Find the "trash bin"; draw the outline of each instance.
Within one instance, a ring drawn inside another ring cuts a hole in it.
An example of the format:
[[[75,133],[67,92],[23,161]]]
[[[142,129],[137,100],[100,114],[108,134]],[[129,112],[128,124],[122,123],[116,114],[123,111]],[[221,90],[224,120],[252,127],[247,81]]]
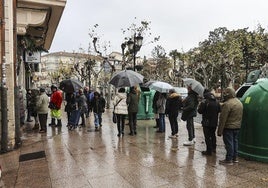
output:
[[[239,135],[239,146],[238,150],[239,156],[247,159],[259,161],[264,162],[268,162],[268,140],[267,138],[268,132],[268,80],[266,77],[265,79],[259,79],[247,89],[240,99],[243,104],[244,109],[243,112],[243,116],[241,128]]]
[[[142,119],[153,119],[154,117],[154,115],[152,107],[152,103],[155,91],[145,87],[140,87],[141,92],[140,95],[139,106],[137,117],[137,119],[141,120]]]

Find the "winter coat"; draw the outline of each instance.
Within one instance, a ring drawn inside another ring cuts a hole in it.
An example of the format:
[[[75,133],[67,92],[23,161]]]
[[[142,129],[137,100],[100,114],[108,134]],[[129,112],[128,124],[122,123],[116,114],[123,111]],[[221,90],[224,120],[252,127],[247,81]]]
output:
[[[77,97],[77,100],[78,108],[81,112],[82,113],[86,113],[88,109],[87,108],[88,104],[87,106],[87,100],[86,96],[82,93],[83,94],[79,94]]]
[[[211,93],[209,92],[204,94],[204,100],[199,104],[198,109],[198,113],[202,114],[202,126],[215,127],[218,125],[218,116],[220,112],[221,108],[219,103],[216,99],[214,95]]]
[[[163,96],[161,94],[157,101],[156,104],[157,102],[156,106],[157,104],[157,113],[160,114],[165,114],[166,104],[166,98]]]
[[[188,96],[184,99],[183,104],[183,110],[181,118],[184,122],[185,121],[190,118],[195,117],[196,117],[197,113],[198,99],[197,95],[199,95],[193,91],[189,91]]]
[[[41,93],[37,98],[36,107],[37,105],[37,113],[40,114],[47,114],[49,110],[48,106],[49,104],[49,98],[45,92],[41,92]]]
[[[67,93],[66,96],[66,101],[67,103],[65,107],[65,112],[71,112],[75,110],[76,110],[76,98],[74,93]]]
[[[243,112],[243,106],[239,99],[235,98],[230,98],[224,102],[222,106],[220,115],[219,119],[218,134],[218,135],[222,135],[224,129],[240,129],[241,125],[242,118]]]
[[[159,97],[160,93],[161,92],[156,91],[153,98],[152,105],[153,113],[157,114],[158,113],[157,110],[157,101]]]
[[[129,94],[128,92],[127,98],[128,112],[131,113],[137,113],[138,111],[139,96],[138,95],[135,90],[132,90],[132,92],[131,90]]]
[[[177,114],[180,109],[181,111],[182,105],[182,99],[180,95],[181,94],[175,93],[171,93],[168,97],[166,101],[166,105],[165,114],[171,115],[173,114]]]
[[[127,107],[126,98],[127,98],[126,93],[117,93],[117,94],[114,99],[113,106],[114,104],[114,110],[115,114],[128,114],[127,109],[128,111]]]
[[[106,103],[105,99],[102,97],[96,98],[98,97],[94,97],[91,103],[91,106],[94,113],[99,113],[97,114],[102,113],[105,111],[105,107]]]
[[[50,98],[50,102],[54,104],[57,108],[58,109],[62,108],[61,107],[62,101],[63,100],[62,93],[62,92],[58,90],[54,92],[53,92]]]

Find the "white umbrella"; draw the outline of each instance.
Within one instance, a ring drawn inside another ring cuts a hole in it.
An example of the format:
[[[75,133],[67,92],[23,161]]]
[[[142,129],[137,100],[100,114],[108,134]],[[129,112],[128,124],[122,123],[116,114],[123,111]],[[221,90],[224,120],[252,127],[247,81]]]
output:
[[[173,86],[165,82],[160,81],[156,81],[158,82],[155,82],[149,85],[149,88],[160,92],[161,93],[168,93],[170,89],[173,89]]]
[[[140,74],[131,70],[123,70],[114,74],[109,83],[110,84],[114,85],[116,88],[125,87],[130,87],[134,86],[143,82],[143,78],[145,77]]]
[[[189,86],[190,86],[192,90],[196,92],[199,96],[203,97],[204,88],[202,84],[196,80],[191,78],[185,78],[183,79],[184,85]]]

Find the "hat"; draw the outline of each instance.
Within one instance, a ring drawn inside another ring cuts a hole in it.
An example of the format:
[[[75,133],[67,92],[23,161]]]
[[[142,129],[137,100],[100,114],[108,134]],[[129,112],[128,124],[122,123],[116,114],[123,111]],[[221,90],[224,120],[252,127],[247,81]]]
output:
[[[45,92],[45,89],[44,88],[40,88],[40,92]]]
[[[56,90],[57,88],[57,86],[55,85],[51,85],[51,89],[55,88]]]

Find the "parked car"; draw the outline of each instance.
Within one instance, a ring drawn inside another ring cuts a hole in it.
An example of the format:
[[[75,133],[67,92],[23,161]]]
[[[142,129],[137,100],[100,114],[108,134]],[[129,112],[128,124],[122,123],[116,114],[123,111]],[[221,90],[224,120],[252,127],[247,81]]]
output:
[[[174,87],[175,91],[181,95],[182,99],[184,99],[188,96],[188,92],[187,88],[183,87]]]

